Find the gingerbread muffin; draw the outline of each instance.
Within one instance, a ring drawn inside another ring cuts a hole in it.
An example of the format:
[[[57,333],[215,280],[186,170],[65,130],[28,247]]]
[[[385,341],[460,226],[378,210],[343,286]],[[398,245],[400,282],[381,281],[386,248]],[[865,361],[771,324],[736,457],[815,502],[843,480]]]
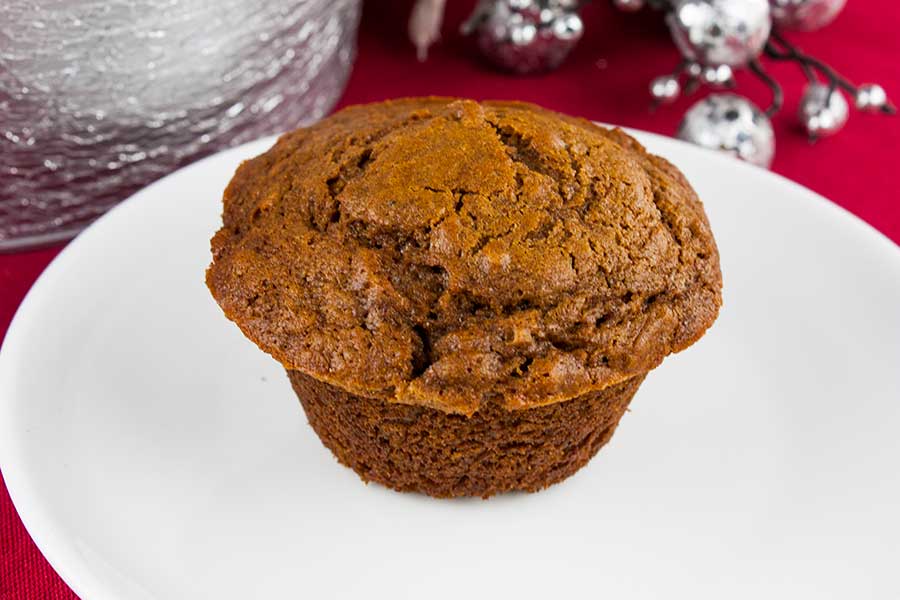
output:
[[[700,201],[681,173],[666,160],[652,155],[625,133],[521,103],[425,98],[349,107],[313,126],[283,135],[271,150],[241,165],[224,194],[223,226],[214,237],[207,284],[222,310],[249,338],[283,365],[315,431],[337,458],[367,481],[435,496],[486,496],[512,490],[537,491],[576,472],[609,440],[645,375],[667,356],[694,343],[715,320],[722,300],[718,252]]]

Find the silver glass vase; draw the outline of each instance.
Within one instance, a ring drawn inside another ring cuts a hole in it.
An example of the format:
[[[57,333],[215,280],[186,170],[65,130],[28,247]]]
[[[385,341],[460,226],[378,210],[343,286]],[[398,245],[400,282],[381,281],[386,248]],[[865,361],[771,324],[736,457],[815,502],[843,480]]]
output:
[[[0,250],[24,248],[69,238],[117,202],[158,177],[213,151],[315,121],[331,110],[345,84],[353,60],[361,0],[71,0],[4,0],[0,5]]]

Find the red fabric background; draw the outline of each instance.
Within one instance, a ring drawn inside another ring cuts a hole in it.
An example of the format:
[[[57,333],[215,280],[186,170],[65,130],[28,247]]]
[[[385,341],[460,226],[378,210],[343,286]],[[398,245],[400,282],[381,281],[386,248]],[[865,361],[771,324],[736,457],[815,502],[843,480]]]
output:
[[[410,1],[369,1],[365,9],[358,60],[341,105],[405,96],[433,94],[532,101],[557,110],[594,119],[671,135],[682,113],[696,99],[686,98],[651,115],[648,111],[647,84],[652,77],[672,69],[679,57],[658,14],[626,15],[613,11],[605,1],[598,0],[585,10],[587,36],[558,71],[541,76],[515,77],[497,73],[479,61],[471,45],[454,33],[473,0],[450,0],[444,29],[445,41],[432,49],[428,63],[418,64],[404,34]],[[794,65],[775,64],[770,69],[785,86],[787,100],[784,111],[774,119],[778,146],[773,170],[815,190],[872,224],[896,242],[900,242],[900,202],[896,190],[896,149],[900,147],[900,117],[878,117],[854,113],[845,129],[837,136],[810,147],[796,125],[795,113],[803,79]],[[900,102],[900,70],[896,62],[900,52],[900,4],[888,0],[851,1],[837,21],[820,32],[790,35],[796,43],[858,82],[878,81],[892,97]],[[42,558],[20,521],[4,487],[0,485],[0,599],[51,599],[76,598]],[[28,288],[60,248],[13,255],[0,255],[0,337]],[[763,107],[768,103],[767,89],[744,73],[738,75],[740,90]]]

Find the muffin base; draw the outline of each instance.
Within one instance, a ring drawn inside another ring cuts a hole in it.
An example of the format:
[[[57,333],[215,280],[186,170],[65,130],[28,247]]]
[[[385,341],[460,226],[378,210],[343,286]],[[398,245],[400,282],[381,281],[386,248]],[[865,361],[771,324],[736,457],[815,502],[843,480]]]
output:
[[[374,481],[399,491],[414,491],[437,497],[477,496],[485,497],[514,490],[534,492],[567,478],[588,462],[610,438],[643,379],[643,374],[611,387],[566,401],[534,408],[511,411],[489,401],[470,417],[447,413],[426,407],[397,404],[354,395],[297,371],[289,371],[288,376],[314,431],[341,463],[351,468],[366,482]]]

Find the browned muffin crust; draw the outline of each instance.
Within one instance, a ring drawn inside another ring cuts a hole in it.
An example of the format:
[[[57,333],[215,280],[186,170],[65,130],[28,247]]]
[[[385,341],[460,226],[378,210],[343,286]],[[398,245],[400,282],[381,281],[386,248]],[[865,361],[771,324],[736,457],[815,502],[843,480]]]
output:
[[[699,199],[678,170],[623,133],[525,104],[432,98],[402,100],[348,108],[311,127],[286,134],[266,153],[241,165],[224,195],[224,225],[212,241],[214,259],[206,281],[223,310],[249,337],[286,367],[356,395],[473,416],[490,395],[508,409],[530,408],[583,396],[646,373],[667,355],[694,343],[713,322],[722,299],[718,253]]]
[[[438,497],[477,496],[485,497],[509,491],[537,491],[567,478],[589,461],[609,440],[644,376],[640,375],[615,385],[567,401],[525,410],[509,411],[495,398],[487,399],[476,413],[469,417],[420,406],[397,404],[355,395],[296,371],[287,373],[315,432],[340,462],[351,468],[366,482],[374,481],[399,491],[414,491]]]

